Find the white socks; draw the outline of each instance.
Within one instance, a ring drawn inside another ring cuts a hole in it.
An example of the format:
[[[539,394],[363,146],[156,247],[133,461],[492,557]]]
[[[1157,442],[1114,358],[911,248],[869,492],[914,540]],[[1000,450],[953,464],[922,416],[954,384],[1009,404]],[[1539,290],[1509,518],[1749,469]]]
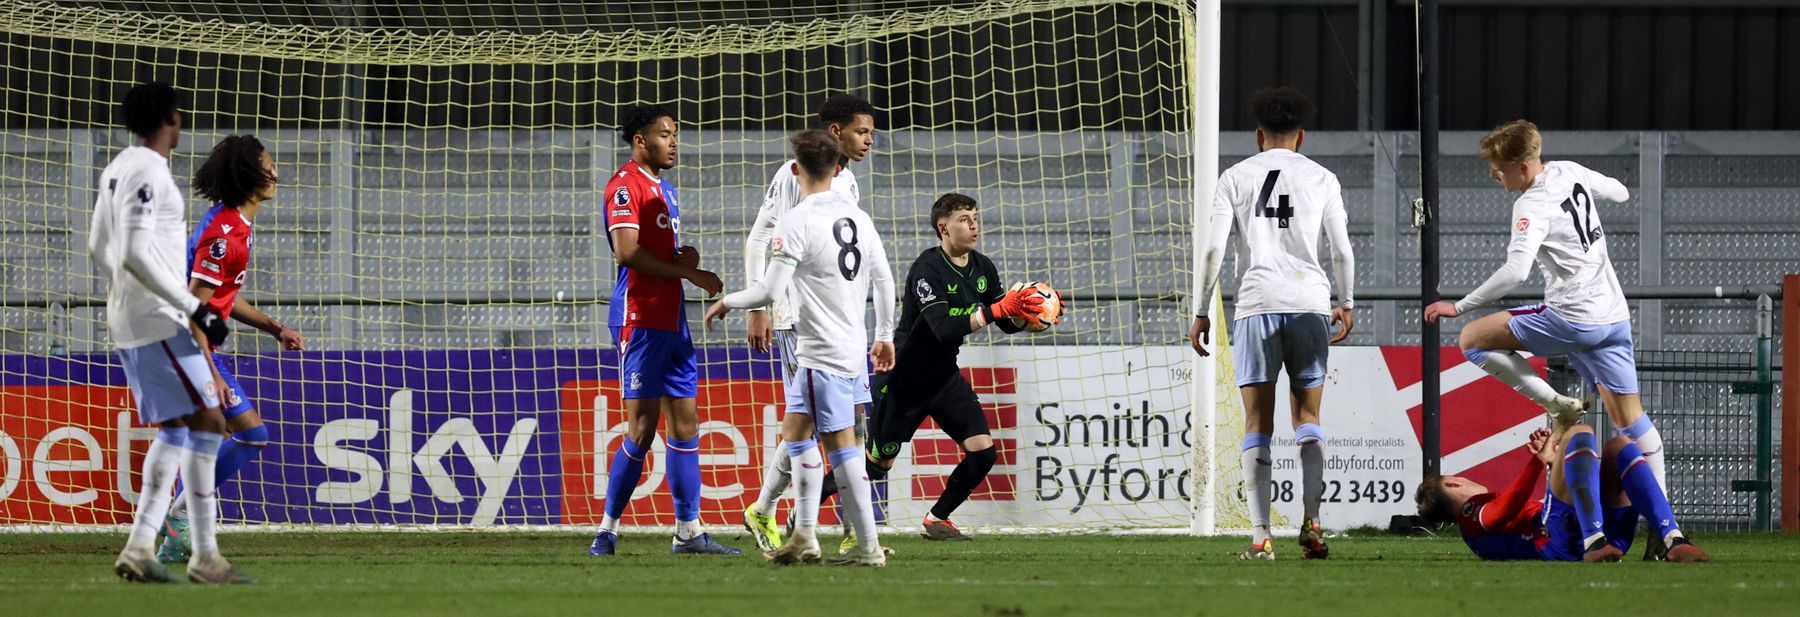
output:
[[[847,526],[853,529],[859,551],[864,555],[873,555],[881,553],[872,504],[872,488],[866,472],[866,462],[860,448],[853,446],[834,451],[831,456],[835,475],[840,490],[839,499]]]
[[[824,476],[824,461],[814,439],[798,444],[789,444],[789,451],[798,490],[795,502],[795,534],[807,537],[815,537]]]
[[[760,515],[769,516],[775,512],[777,503],[792,481],[791,466],[791,458],[784,442],[777,440],[767,455],[768,459],[761,488],[755,506],[755,512]]]
[[[217,455],[224,436],[220,434],[192,431],[181,464],[190,521],[190,530],[193,549],[190,564],[199,564],[212,562],[221,558],[216,536],[217,510],[216,469]]]
[[[1486,353],[1485,357],[1478,362],[1478,366],[1516,391],[1532,400],[1540,406],[1553,411],[1566,407],[1573,400],[1559,394],[1542,378],[1538,376],[1525,358],[1512,351],[1506,350],[1493,350]]]
[[[690,540],[698,536],[702,533],[699,519],[688,521],[677,521],[675,532],[675,539],[681,541]]]
[[[126,552],[149,552],[155,549],[153,544],[169,508],[172,497],[171,492],[181,463],[188,431],[184,429],[165,429],[153,441],[143,462],[141,487],[128,540],[125,547]],[[180,436],[172,438],[171,433]],[[178,439],[181,443],[172,443]]]

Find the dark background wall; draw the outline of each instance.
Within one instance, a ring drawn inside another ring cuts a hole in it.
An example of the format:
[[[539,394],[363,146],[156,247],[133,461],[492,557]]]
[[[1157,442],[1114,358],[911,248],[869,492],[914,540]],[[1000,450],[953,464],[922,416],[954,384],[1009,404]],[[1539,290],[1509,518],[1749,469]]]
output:
[[[131,81],[152,77],[172,79],[196,94],[194,125],[322,126],[350,120],[369,126],[448,127],[468,126],[583,127],[611,125],[618,100],[670,101],[686,121],[726,128],[791,128],[824,93],[856,86],[888,109],[887,127],[1041,130],[1088,127],[1159,130],[1179,125],[1185,102],[1175,70],[1120,70],[1169,63],[1180,54],[1175,12],[1167,6],[1141,5],[1079,11],[1077,20],[1013,18],[990,27],[788,52],[629,63],[540,65],[376,66],[276,60],[0,34],[0,125],[33,128],[111,124],[111,104]],[[1574,0],[1450,1],[1442,8],[1443,128],[1472,131],[1524,116],[1551,130],[1800,129],[1800,5],[1770,1]],[[1321,110],[1314,129],[1410,129],[1416,127],[1412,6],[1380,0],[1227,0],[1223,15],[1222,126],[1229,131],[1251,128],[1243,102],[1256,87],[1289,83],[1313,94]],[[287,2],[278,9],[158,2],[61,2],[237,21],[463,31],[598,29],[739,19],[761,22],[803,15],[846,14],[850,3],[675,3],[659,14],[645,15],[635,3],[556,4],[553,12],[460,6],[429,8],[418,2]],[[834,74],[804,69],[825,62],[858,67]],[[1072,92],[1048,92],[1034,85],[1079,82]],[[941,79],[949,74],[979,74],[970,79]]]

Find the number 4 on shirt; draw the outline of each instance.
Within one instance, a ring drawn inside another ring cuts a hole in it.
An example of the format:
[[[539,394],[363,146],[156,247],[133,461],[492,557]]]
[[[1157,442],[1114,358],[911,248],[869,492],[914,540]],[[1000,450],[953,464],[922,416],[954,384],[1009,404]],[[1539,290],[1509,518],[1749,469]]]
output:
[[[1277,195],[1277,207],[1269,207],[1270,199],[1281,170],[1277,169],[1269,171],[1262,186],[1256,206],[1253,210],[1258,217],[1277,218],[1279,228],[1288,229],[1294,212],[1290,202],[1290,196],[1286,194]]]

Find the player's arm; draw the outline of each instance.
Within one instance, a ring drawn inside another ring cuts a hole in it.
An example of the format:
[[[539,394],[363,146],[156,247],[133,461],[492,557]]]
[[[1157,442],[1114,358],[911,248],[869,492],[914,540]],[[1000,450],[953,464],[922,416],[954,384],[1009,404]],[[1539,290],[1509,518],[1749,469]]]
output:
[[[706,292],[708,296],[719,294],[722,289],[722,283],[715,273],[671,261],[663,260],[650,251],[643,248],[638,241],[639,236],[637,227],[616,226],[610,232],[613,241],[615,261],[619,264],[646,275],[662,278],[673,278],[689,280]]]
[[[711,305],[705,314],[703,321],[709,329],[713,320],[722,317],[731,309],[753,309],[767,306],[790,286],[799,260],[805,258],[807,250],[806,238],[802,232],[788,224],[782,224],[771,237],[783,239],[773,251],[762,274],[745,289],[727,295]]]
[[[1526,506],[1537,495],[1536,486],[1539,479],[1544,475],[1545,465],[1535,457],[1529,457],[1512,482],[1491,502],[1479,512],[1479,520],[1485,529],[1501,529],[1516,523],[1524,511]]]
[[[1426,307],[1425,318],[1428,322],[1435,322],[1438,317],[1455,317],[1499,299],[1527,280],[1533,260],[1548,233],[1550,221],[1532,211],[1528,198],[1522,197],[1513,209],[1513,233],[1508,248],[1505,263],[1481,285],[1456,303],[1438,302]]]
[[[1004,284],[996,268],[989,268],[987,276],[995,282],[983,295],[983,302],[989,304],[1002,301],[1006,293],[1012,290],[1005,290]],[[1006,334],[1013,334],[1024,330],[1015,319],[1002,319],[993,324]]]
[[[781,219],[777,211],[777,200],[786,198],[782,185],[783,175],[778,172],[772,181],[763,203],[745,240],[743,258],[745,282],[745,288],[754,287],[766,271],[770,242],[775,235],[775,230]],[[764,310],[760,307],[752,310]]]
[[[124,204],[119,232],[125,237],[126,252],[123,256],[123,267],[147,289],[169,304],[190,315],[202,309],[205,304],[183,287],[177,267],[166,263],[153,248],[156,240],[153,233],[159,200],[149,182],[134,178],[138,182],[120,182],[125,192],[115,195],[114,199]]]
[[[1210,344],[1211,323],[1209,315],[1212,298],[1219,280],[1219,272],[1233,222],[1233,214],[1231,182],[1227,176],[1221,176],[1215,191],[1209,218],[1210,224],[1209,233],[1202,248],[1200,269],[1201,277],[1199,292],[1194,298],[1193,312],[1195,317],[1189,331],[1190,345],[1202,358],[1211,354],[1204,346]],[[1240,257],[1238,261],[1240,271],[1246,261]]]
[[[892,273],[884,247],[878,234],[871,228],[870,235],[872,240],[870,254],[871,279],[875,321],[874,343],[871,347],[871,357],[875,372],[885,372],[893,368],[895,354],[894,341],[897,324],[897,317],[895,308],[896,298]]]
[[[1630,193],[1627,187],[1620,181],[1597,171],[1590,169],[1586,169],[1587,182],[1591,197],[1598,199],[1616,203],[1621,203],[1629,200]]]
[[[256,308],[240,297],[235,301],[232,312],[233,319],[256,328],[276,338],[285,350],[304,350],[304,339],[299,332],[282,324],[277,320]]]
[[[1334,302],[1332,321],[1341,327],[1329,342],[1335,344],[1346,339],[1354,327],[1354,290],[1355,262],[1347,228],[1347,214],[1340,191],[1333,191],[1332,199],[1325,209],[1324,224],[1332,255],[1334,278],[1333,292]]]

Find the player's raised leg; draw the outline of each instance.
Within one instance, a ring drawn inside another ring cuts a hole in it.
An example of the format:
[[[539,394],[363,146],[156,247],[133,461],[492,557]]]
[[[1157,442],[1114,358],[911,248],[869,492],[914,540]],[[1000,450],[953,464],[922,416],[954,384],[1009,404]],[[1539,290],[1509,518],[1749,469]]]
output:
[[[1582,400],[1557,393],[1516,351],[1528,349],[1515,335],[1511,323],[1515,316],[1533,314],[1534,307],[1497,312],[1470,323],[1461,332],[1459,343],[1465,357],[1472,363],[1545,409],[1561,430],[1579,422],[1586,407]]]

